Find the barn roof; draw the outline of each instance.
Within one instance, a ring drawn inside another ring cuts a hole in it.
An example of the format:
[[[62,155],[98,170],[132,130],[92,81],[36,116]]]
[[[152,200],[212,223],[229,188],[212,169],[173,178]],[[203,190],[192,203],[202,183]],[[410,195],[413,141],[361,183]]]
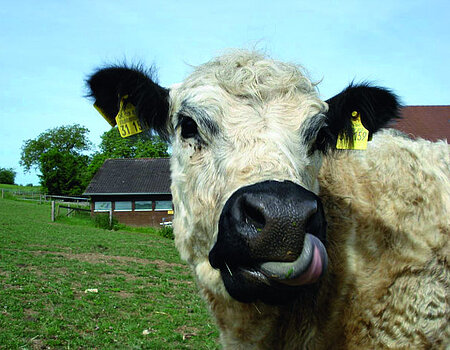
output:
[[[407,106],[401,109],[401,119],[394,122],[389,126],[408,134],[414,138],[420,137],[429,140],[434,141],[446,139],[450,139],[450,105],[443,106]]]
[[[170,194],[170,167],[168,158],[138,158],[134,159],[107,159],[95,175],[86,189],[83,195],[104,195],[149,194]]]

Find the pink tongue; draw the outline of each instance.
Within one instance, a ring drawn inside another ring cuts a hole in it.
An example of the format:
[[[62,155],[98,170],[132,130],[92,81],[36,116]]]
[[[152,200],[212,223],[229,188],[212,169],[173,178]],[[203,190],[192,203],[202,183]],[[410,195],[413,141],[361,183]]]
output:
[[[310,265],[306,271],[296,278],[288,280],[284,280],[282,283],[295,286],[314,283],[318,280],[322,273],[323,265],[322,259],[319,250],[315,244],[314,249],[312,261],[311,261]]]

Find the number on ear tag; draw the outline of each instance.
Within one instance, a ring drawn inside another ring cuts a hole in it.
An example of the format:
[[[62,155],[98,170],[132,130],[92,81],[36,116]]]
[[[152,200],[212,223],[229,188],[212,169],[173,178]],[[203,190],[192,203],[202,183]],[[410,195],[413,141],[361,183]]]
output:
[[[137,115],[135,106],[130,102],[127,101],[128,96],[126,95],[121,98],[119,111],[115,119],[117,123],[120,134],[123,138],[134,135],[143,131],[141,124]]]
[[[351,118],[353,133],[353,144],[351,144],[347,138],[345,138],[343,133],[339,133],[336,146],[337,149],[346,149],[363,150],[367,149],[367,145],[369,138],[369,132],[363,125],[360,118],[360,114],[355,111],[352,114],[352,120]]]

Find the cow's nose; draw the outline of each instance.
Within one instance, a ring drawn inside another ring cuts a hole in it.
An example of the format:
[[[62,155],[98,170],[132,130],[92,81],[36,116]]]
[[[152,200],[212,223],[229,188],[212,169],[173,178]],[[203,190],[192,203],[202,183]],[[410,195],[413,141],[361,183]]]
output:
[[[216,268],[221,268],[225,265],[230,266],[250,266],[265,262],[290,262],[296,260],[302,252],[306,233],[314,235],[323,241],[325,240],[325,221],[320,201],[316,195],[300,186],[288,181],[281,182],[275,181],[267,181],[244,187],[235,192],[226,203],[220,217],[218,238],[209,256],[211,265]]]

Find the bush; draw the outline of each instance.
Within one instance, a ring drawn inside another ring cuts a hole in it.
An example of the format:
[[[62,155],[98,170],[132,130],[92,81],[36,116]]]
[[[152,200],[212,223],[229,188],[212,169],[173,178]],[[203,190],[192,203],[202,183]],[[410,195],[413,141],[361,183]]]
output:
[[[9,184],[13,185],[15,180],[16,172],[11,168],[0,168],[0,183],[3,184]]]
[[[158,235],[165,238],[172,239],[173,241],[174,237],[173,230],[172,226],[164,226],[158,231]]]
[[[96,214],[93,218],[94,223],[95,227],[109,230],[113,230],[117,231],[119,228],[119,224],[117,219],[113,216],[112,221],[112,223],[110,223],[109,216],[109,214]]]

